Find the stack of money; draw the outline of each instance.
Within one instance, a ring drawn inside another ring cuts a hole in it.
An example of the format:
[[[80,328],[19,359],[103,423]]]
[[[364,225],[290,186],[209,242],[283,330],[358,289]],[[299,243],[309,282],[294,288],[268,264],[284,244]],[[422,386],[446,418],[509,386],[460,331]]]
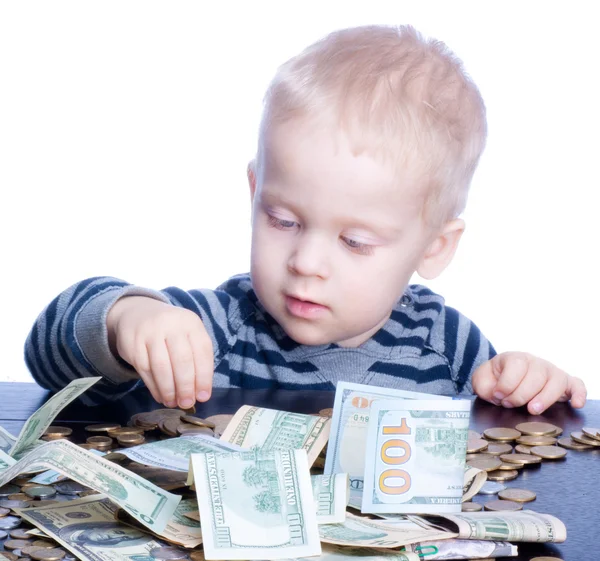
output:
[[[342,559],[359,556],[406,561],[421,559],[476,559],[518,555],[514,541],[565,541],[566,527],[555,517],[526,510],[496,510],[492,512],[461,512],[462,506],[492,483],[486,450],[515,454],[506,448],[508,432],[493,430],[481,435],[468,430],[469,401],[339,382],[333,407],[312,416],[244,405],[235,415],[217,415],[203,420],[191,411],[161,409],[134,415],[126,427],[115,423],[89,425],[83,442],[69,428],[51,424],[63,407],[96,382],[95,378],[75,381],[34,413],[17,438],[0,428],[0,561],[74,561],[126,561],[229,559]],[[506,502],[531,500],[529,494],[507,489]],[[534,446],[554,446],[547,441],[523,440]]]

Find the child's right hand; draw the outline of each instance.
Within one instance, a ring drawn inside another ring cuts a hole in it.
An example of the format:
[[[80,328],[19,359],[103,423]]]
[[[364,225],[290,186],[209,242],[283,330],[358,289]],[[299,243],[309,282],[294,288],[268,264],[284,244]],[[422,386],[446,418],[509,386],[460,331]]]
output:
[[[156,401],[170,407],[191,408],[195,402],[208,400],[211,392],[214,364],[212,342],[199,316],[189,310],[170,305],[148,297],[138,296],[128,296],[120,299],[113,305],[107,317],[108,337],[112,352],[117,354],[137,371]]]

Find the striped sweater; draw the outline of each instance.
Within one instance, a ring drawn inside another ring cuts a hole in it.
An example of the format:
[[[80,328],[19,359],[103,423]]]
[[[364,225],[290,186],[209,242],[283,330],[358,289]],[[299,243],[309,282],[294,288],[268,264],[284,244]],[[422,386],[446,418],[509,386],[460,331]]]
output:
[[[107,334],[106,317],[112,305],[124,295],[143,295],[191,310],[200,316],[212,340],[214,352],[214,387],[304,389],[333,390],[338,380],[447,395],[472,394],[471,377],[476,367],[494,356],[495,350],[474,324],[456,310],[446,305],[444,299],[424,286],[414,284],[409,286],[382,328],[359,347],[351,348],[330,344],[313,346],[301,345],[292,340],[264,309],[253,291],[249,274],[233,276],[215,290],[206,289],[186,291],[173,287],[158,291],[137,287],[116,278],[96,277],[79,282],[58,295],[41,313],[33,325],[25,344],[25,361],[34,378],[43,387],[56,392],[78,377],[100,375],[104,378],[81,397],[90,405],[117,399],[142,383],[134,369],[110,351]]]

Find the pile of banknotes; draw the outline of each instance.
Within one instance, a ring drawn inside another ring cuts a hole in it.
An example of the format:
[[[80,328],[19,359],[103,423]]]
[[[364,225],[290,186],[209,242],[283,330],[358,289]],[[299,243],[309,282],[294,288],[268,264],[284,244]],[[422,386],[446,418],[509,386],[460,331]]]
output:
[[[340,559],[355,557],[398,560],[439,559],[477,559],[518,555],[515,542],[565,541],[565,525],[553,516],[528,510],[513,512],[461,512],[461,505],[475,495],[486,481],[486,471],[465,465],[469,429],[470,401],[340,382],[336,390],[334,408],[309,415],[244,405],[236,414],[201,419],[186,411],[160,410],[134,415],[126,428],[113,423],[87,427],[92,435],[87,442],[75,443],[66,428],[50,426],[60,411],[99,379],[89,378],[74,381],[30,417],[17,438],[0,428],[0,561],[74,561],[121,561],[249,559]]]

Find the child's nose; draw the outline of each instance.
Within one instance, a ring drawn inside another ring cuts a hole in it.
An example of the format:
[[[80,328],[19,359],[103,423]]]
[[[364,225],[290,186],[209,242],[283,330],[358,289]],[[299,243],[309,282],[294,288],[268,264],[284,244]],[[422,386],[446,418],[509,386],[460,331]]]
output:
[[[328,275],[329,261],[327,254],[326,243],[317,236],[306,233],[301,235],[288,261],[288,269],[293,273],[304,276],[316,276],[324,278]]]

